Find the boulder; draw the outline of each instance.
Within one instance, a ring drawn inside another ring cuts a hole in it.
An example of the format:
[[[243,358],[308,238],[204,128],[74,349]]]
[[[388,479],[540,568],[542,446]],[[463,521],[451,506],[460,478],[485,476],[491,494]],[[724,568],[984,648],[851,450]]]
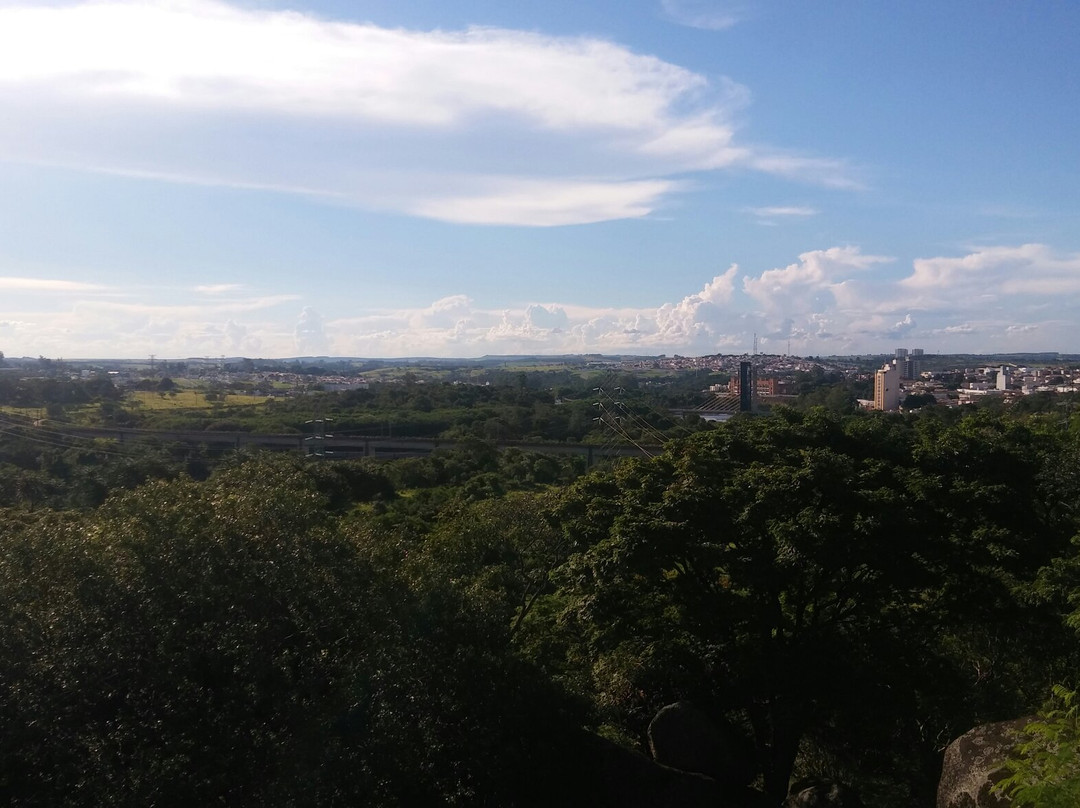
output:
[[[783,804],[783,808],[866,808],[851,788],[831,780],[818,778],[805,778],[794,782],[790,787],[788,796]]]
[[[937,808],[1005,808],[1012,802],[1004,795],[990,791],[992,787],[1006,776],[1004,762],[1018,741],[1016,736],[1033,718],[1029,717],[978,726],[955,740],[946,748],[936,804]]]
[[[648,728],[649,747],[653,758],[660,764],[684,771],[703,774],[715,780],[726,789],[741,788],[751,781],[756,773],[753,751],[748,740],[733,725],[715,722],[704,712],[689,702],[681,701],[664,707],[654,717]]]
[[[689,773],[658,764],[644,755],[624,748],[599,736],[591,736],[586,745],[586,750],[582,760],[589,772],[589,781],[561,803],[599,808],[727,808],[732,804],[725,800],[718,785],[714,780],[700,774]]]

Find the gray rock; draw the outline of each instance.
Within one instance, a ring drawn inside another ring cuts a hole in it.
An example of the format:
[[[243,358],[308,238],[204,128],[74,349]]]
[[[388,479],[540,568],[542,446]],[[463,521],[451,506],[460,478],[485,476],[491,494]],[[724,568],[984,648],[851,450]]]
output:
[[[578,803],[593,808],[726,808],[731,804],[722,797],[719,785],[712,779],[699,774],[689,773],[658,764],[643,755],[624,748],[598,736],[593,736],[590,742],[593,774],[596,778],[594,787],[583,793],[592,792],[591,798]]]
[[[783,804],[783,808],[866,808],[851,788],[831,780],[815,778],[808,778],[796,781],[790,788],[788,797]]]
[[[1034,719],[1030,717],[978,726],[955,740],[946,748],[936,804],[937,808],[1006,808],[1011,802],[1006,796],[991,791],[992,787],[1006,776],[1004,762],[1017,742],[1016,734]]]
[[[714,722],[710,717],[691,703],[683,701],[666,706],[659,711],[647,728],[651,754],[658,763],[683,771],[703,774],[714,779],[726,789],[742,787],[751,781],[756,773],[753,753],[748,740],[732,725]]]

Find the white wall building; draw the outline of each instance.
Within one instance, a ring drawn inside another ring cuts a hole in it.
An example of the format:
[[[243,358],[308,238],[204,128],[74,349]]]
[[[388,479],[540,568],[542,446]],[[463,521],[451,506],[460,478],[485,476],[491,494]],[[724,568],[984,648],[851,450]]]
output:
[[[885,411],[895,411],[899,409],[900,393],[900,382],[901,372],[897,362],[893,361],[884,365],[882,369],[875,372],[874,396],[874,409]]]

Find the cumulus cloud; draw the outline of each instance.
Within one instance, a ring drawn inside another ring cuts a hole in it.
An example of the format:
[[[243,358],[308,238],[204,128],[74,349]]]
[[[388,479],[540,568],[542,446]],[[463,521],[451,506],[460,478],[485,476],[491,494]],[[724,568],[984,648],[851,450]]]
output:
[[[1045,296],[1074,295],[1080,293],[1080,254],[1059,255],[1045,245],[1039,244],[980,248],[969,254],[958,258],[941,257],[918,259],[913,264],[914,272],[899,283],[905,290],[917,296],[923,305],[941,307],[958,298],[999,298],[1036,295]]]
[[[915,329],[916,323],[909,312],[901,321],[895,323],[888,333],[890,337],[899,338],[909,335]]]
[[[692,291],[634,307],[583,306],[567,300],[531,300],[496,308],[482,305],[465,293],[450,295],[417,307],[358,311],[338,304],[338,316],[322,316],[328,299],[295,315],[299,295],[249,296],[190,289],[131,289],[125,299],[111,299],[95,289],[40,295],[34,285],[0,294],[0,321],[5,351],[13,355],[94,356],[197,356],[206,355],[473,356],[503,353],[679,353],[687,355],[748,352],[757,336],[761,350],[807,354],[887,352],[901,340],[912,347],[956,351],[1053,350],[1074,344],[1076,331],[1075,294],[1051,292],[1070,289],[1078,259],[1038,244],[979,250],[968,255],[921,259],[906,267],[849,246],[804,252],[791,265],[751,270],[733,264]],[[21,296],[33,304],[13,304]]]
[[[402,318],[411,328],[419,330],[435,328],[448,328],[454,326],[463,317],[468,315],[473,309],[473,302],[467,295],[453,295],[437,300],[427,307],[410,313]]]
[[[358,206],[471,224],[560,225],[645,216],[684,187],[672,175],[735,165],[831,186],[854,187],[850,169],[840,161],[775,152],[736,142],[732,114],[746,103],[748,92],[730,80],[712,78],[602,39],[476,27],[460,31],[413,31],[329,20],[298,12],[259,9],[212,0],[102,0],[51,5],[0,6],[0,150],[10,159],[117,173],[127,176],[310,194]],[[702,24],[722,19],[693,11]]]
[[[699,292],[685,297],[677,304],[664,304],[656,311],[655,322],[659,340],[674,343],[712,338],[722,330],[725,320],[724,306],[733,296],[738,266],[733,264],[725,273],[716,276]]]
[[[329,341],[323,329],[323,320],[321,314],[310,306],[305,306],[301,312],[294,330],[294,340],[297,352],[302,355],[326,355],[329,350]]]
[[[874,266],[892,261],[887,257],[862,254],[858,248],[848,246],[813,251],[800,254],[798,262],[785,267],[767,270],[756,277],[743,277],[743,288],[746,294],[770,311],[782,310],[790,313],[796,310],[811,311],[827,308],[835,304],[838,296],[844,294],[843,285],[858,277]]]
[[[537,304],[531,304],[526,308],[524,316],[526,321],[532,328],[550,331],[559,331],[564,330],[568,327],[570,320],[564,308],[555,305],[547,306]]]
[[[231,353],[252,354],[257,354],[261,347],[261,340],[249,333],[249,328],[245,325],[238,323],[232,319],[228,319],[221,330],[225,341]]]

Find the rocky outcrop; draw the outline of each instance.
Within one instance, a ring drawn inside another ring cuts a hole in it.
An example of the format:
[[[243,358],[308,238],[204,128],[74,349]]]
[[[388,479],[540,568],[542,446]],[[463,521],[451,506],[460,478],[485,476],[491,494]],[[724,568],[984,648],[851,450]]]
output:
[[[788,796],[783,804],[783,808],[865,808],[863,803],[849,787],[831,780],[816,778],[809,778],[796,781],[791,785]]]
[[[994,785],[1006,776],[1003,764],[1016,743],[1016,734],[1034,718],[1023,718],[978,726],[955,740],[946,748],[936,804],[937,808],[1005,808],[1011,804],[1008,798],[991,790]]]
[[[684,701],[666,706],[658,712],[648,727],[648,737],[651,754],[658,763],[683,771],[703,774],[715,780],[726,790],[742,788],[757,774],[753,754],[748,740],[732,725],[716,722],[694,705]]]
[[[598,736],[591,736],[587,744],[587,756],[593,780],[589,787],[579,791],[575,796],[582,799],[573,799],[562,804],[588,805],[594,808],[728,808],[732,804],[725,800],[716,781],[701,774],[684,772],[655,762],[643,755],[627,749]]]

